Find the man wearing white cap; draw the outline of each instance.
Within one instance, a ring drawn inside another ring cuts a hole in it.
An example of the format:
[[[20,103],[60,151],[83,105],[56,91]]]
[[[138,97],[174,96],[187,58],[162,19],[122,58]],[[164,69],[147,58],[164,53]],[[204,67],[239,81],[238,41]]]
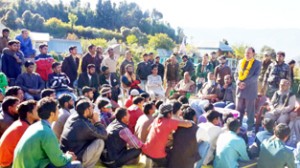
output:
[[[125,102],[125,107],[128,108],[133,104],[133,101],[134,97],[138,96],[139,95],[139,91],[136,89],[132,89],[130,92],[130,96],[129,97]]]

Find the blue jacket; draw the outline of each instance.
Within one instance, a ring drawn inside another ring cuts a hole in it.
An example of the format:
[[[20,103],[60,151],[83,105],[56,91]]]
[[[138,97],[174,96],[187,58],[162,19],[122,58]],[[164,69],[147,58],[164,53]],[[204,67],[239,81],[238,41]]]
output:
[[[22,69],[22,63],[18,63],[14,57],[14,54],[16,54],[8,49],[4,49],[3,51],[2,58],[2,71],[7,77],[8,78],[17,78],[21,73]],[[20,58],[21,60],[23,59],[21,58]]]
[[[20,41],[21,46],[21,50],[24,54],[25,58],[27,58],[34,54],[35,52],[34,48],[33,50],[32,42],[29,36],[27,39],[25,39],[21,36],[23,35],[19,35],[15,37],[17,38],[16,39],[19,41]]]

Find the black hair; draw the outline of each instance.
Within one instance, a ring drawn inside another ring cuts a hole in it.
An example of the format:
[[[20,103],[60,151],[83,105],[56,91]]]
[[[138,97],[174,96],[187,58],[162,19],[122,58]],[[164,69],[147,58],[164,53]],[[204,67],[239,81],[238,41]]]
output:
[[[55,113],[57,108],[57,101],[54,99],[50,97],[45,97],[38,101],[38,109],[37,109],[39,117],[42,119],[46,120],[50,118],[51,113]]]
[[[130,64],[126,65],[125,67],[126,71],[129,67],[134,67]]]
[[[288,125],[281,123],[279,124],[275,127],[275,128],[274,132],[275,136],[279,138],[280,140],[284,140],[287,136],[289,136],[291,131]]]
[[[176,114],[178,111],[179,110],[181,109],[182,105],[179,101],[175,100],[172,100],[171,103],[173,107],[173,114]]]
[[[72,96],[68,94],[63,94],[58,98],[59,106],[62,108],[64,108],[64,104],[67,102],[69,102],[72,98]]]
[[[20,42],[17,40],[11,40],[7,43],[9,47],[10,46],[11,46],[15,44],[19,44]]]
[[[226,123],[228,129],[233,132],[237,132],[238,128],[239,130],[240,124],[240,123],[238,119],[233,118],[229,118]]]
[[[38,103],[34,100],[27,100],[29,101],[25,101],[18,105],[17,109],[19,116],[19,117],[21,120],[25,120],[27,118],[27,114],[28,112],[31,113],[33,112],[33,110],[37,104]]]
[[[151,52],[147,55],[153,55],[155,53]]]
[[[53,64],[52,62],[52,69],[54,69],[58,66],[62,64],[58,62],[54,62]]]
[[[44,47],[48,47],[48,45],[46,44],[41,44],[40,46],[39,44],[39,49],[43,49]]]
[[[76,110],[78,114],[78,115],[83,116],[86,109],[87,109],[91,106],[91,102],[89,100],[85,99],[86,100],[80,100],[76,105]]]
[[[138,104],[145,100],[146,99],[140,96],[136,96],[138,97],[134,97],[133,102],[133,104],[137,105]]]
[[[281,51],[280,51],[276,53],[278,54],[276,55],[279,55],[285,57],[285,52]]]
[[[159,101],[156,101],[155,105],[157,110],[158,108],[159,110],[160,104],[161,106],[164,102],[162,100],[157,100]]]
[[[189,104],[189,101],[187,97],[185,96],[181,96],[178,98],[179,99],[177,100],[183,104]]]
[[[188,59],[188,56],[187,55],[183,55],[182,58],[183,60],[184,58]]]
[[[12,87],[8,87],[6,91],[5,96],[17,96],[18,95],[18,91],[21,90],[23,90],[18,86],[10,86]]]
[[[51,94],[55,93],[55,90],[53,89],[47,88],[49,89],[45,89],[41,91],[41,98],[49,97]]]
[[[155,104],[151,102],[152,103],[146,103],[144,106],[144,114],[148,115],[150,112],[150,111]]]
[[[209,111],[206,118],[207,118],[208,121],[212,123],[214,119],[217,119],[221,116],[220,113],[214,110],[210,111]]]
[[[75,102],[75,107],[76,107],[78,103],[82,100],[90,100],[88,98],[84,96],[80,96],[80,98],[79,96]]]
[[[275,125],[275,121],[269,118],[264,118],[262,122],[262,124],[268,132],[269,132],[273,133],[274,125]]]
[[[70,52],[78,47],[76,46],[70,46],[69,48],[69,52]]]
[[[91,87],[85,86],[82,88],[82,94],[84,95],[86,93],[93,91],[93,89]]]
[[[159,67],[155,64],[151,65],[151,70],[155,69],[153,68],[157,68]]]
[[[88,64],[87,69],[90,70],[91,68],[95,68],[95,64]]]
[[[117,121],[121,122],[123,118],[124,117],[125,117],[127,113],[127,109],[125,108],[119,107],[121,108],[117,108],[115,114]]]
[[[24,64],[25,67],[27,68],[32,65],[34,65],[34,62],[27,60]]]
[[[145,99],[150,98],[150,95],[148,93],[144,92],[139,95]]]
[[[5,29],[2,29],[2,33],[9,32],[11,31],[7,28],[3,28]]]
[[[214,105],[211,103],[207,104],[204,106],[204,111],[207,112],[214,109]]]
[[[109,103],[111,103],[106,100],[103,100],[103,99],[99,101],[97,105],[99,110],[109,104]]]
[[[213,55],[218,54],[214,51],[209,54]]]
[[[101,70],[103,73],[110,68],[107,68],[109,67],[104,66],[103,67],[102,65]]]
[[[17,101],[18,103],[19,99],[15,97],[11,96],[8,96],[4,98],[2,105],[2,109],[4,112],[8,112],[8,108],[11,106],[13,106]]]
[[[93,44],[92,44],[88,46],[88,50],[90,50],[94,47],[96,46]]]
[[[287,64],[291,65],[296,63],[295,60],[292,60]]]
[[[182,114],[183,118],[184,119],[193,121],[194,117],[196,114],[195,110],[190,107],[189,107],[185,109],[184,109]]]
[[[149,54],[145,53],[144,52],[143,57],[148,56],[148,55]]]

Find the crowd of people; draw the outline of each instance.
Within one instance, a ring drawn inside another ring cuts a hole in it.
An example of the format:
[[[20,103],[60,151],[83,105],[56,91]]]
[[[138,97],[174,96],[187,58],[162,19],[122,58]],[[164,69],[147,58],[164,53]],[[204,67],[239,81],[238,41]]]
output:
[[[99,164],[108,167],[121,167],[125,165],[139,163],[140,158],[145,158],[145,167],[168,167],[172,168],[212,166],[216,168],[233,168],[253,163],[262,168],[279,168],[286,167],[293,168],[300,164],[300,108],[295,95],[291,90],[294,79],[293,69],[296,61],[285,64],[285,52],[278,52],[275,60],[271,59],[270,53],[265,53],[262,62],[255,58],[255,50],[251,47],[246,49],[244,58],[240,60],[234,72],[227,64],[226,57],[215,52],[203,55],[201,62],[196,67],[186,54],[181,57],[183,66],[181,66],[175,54],[162,63],[159,56],[149,53],[142,54],[143,60],[136,65],[133,61],[131,51],[127,49],[122,64],[118,65],[111,47],[105,53],[101,46],[90,45],[87,52],[81,59],[78,55],[76,46],[69,46],[69,55],[61,62],[57,62],[48,52],[47,44],[39,45],[39,53],[33,49],[28,30],[24,30],[13,40],[9,40],[9,29],[3,29],[0,41],[1,62],[0,83],[0,100],[1,104],[0,123],[0,167],[28,168],[35,167],[79,167],[92,168]]]

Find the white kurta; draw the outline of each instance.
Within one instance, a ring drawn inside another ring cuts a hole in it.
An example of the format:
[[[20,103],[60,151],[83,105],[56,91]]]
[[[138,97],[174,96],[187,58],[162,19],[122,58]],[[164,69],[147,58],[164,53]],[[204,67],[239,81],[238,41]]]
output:
[[[163,88],[163,83],[161,77],[162,76],[156,75],[155,76],[151,74],[152,75],[149,75],[147,79],[146,90],[150,95],[153,98],[164,99],[165,95],[165,92]]]

